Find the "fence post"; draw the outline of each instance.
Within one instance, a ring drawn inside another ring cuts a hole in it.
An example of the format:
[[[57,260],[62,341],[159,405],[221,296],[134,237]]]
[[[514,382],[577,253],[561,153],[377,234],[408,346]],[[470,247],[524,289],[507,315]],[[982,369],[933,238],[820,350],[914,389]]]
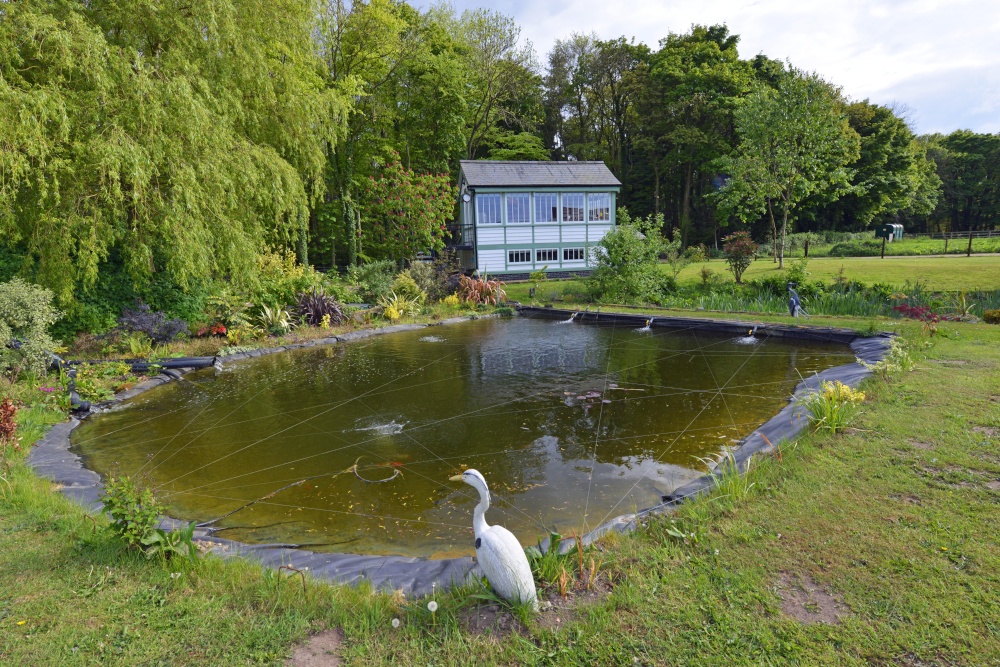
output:
[[[808,259],[809,247],[809,239],[807,238],[805,239],[804,248],[804,257]]]
[[[973,230],[970,228],[969,236],[967,253],[967,257],[971,257],[972,248],[973,242]]]
[[[884,259],[884,253],[887,239],[884,236],[882,239],[881,255],[881,259]]]

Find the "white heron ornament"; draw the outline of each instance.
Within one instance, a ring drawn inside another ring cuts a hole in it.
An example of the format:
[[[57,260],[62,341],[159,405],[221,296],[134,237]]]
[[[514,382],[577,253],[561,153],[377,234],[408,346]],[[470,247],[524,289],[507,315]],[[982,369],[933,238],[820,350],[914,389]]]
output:
[[[525,552],[517,539],[510,531],[499,525],[489,526],[485,519],[485,513],[489,507],[490,497],[486,481],[482,474],[473,469],[468,469],[464,473],[451,477],[450,481],[463,481],[479,491],[480,501],[474,510],[473,524],[477,559],[491,586],[498,595],[511,602],[529,603],[536,612],[538,605],[535,584]]]

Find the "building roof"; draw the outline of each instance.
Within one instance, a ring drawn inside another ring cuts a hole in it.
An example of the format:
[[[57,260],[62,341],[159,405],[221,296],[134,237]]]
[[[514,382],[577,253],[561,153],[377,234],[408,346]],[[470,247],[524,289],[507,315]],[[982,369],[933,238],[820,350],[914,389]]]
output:
[[[622,185],[602,161],[504,161],[482,160],[461,160],[460,164],[468,186],[473,188],[480,187],[616,187]]]

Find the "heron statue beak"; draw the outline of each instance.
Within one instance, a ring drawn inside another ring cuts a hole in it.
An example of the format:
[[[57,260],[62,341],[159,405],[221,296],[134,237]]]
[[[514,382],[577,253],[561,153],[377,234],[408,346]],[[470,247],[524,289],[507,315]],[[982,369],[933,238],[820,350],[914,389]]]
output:
[[[449,478],[450,481],[463,481],[463,474],[458,474],[460,475],[456,475]]]

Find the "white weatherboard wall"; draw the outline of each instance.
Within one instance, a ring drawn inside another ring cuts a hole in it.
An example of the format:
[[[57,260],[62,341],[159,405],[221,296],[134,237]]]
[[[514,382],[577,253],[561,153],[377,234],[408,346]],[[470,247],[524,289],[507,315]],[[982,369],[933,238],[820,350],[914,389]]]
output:
[[[474,197],[500,194],[499,217],[493,207],[495,222],[485,222],[480,219],[480,210],[475,198],[470,209],[476,219],[476,269],[487,274],[531,272],[546,267],[550,271],[583,270],[593,266],[593,247],[614,227],[615,191],[585,192],[584,221],[563,221],[562,193],[558,193],[558,221],[536,221],[535,193],[550,197],[554,192],[530,193],[530,222],[508,222],[506,192],[479,191]],[[597,202],[611,200],[606,220],[589,219],[598,213],[591,208],[591,194]],[[521,189],[516,192],[522,198],[526,190]],[[582,191],[569,189],[576,196]]]

